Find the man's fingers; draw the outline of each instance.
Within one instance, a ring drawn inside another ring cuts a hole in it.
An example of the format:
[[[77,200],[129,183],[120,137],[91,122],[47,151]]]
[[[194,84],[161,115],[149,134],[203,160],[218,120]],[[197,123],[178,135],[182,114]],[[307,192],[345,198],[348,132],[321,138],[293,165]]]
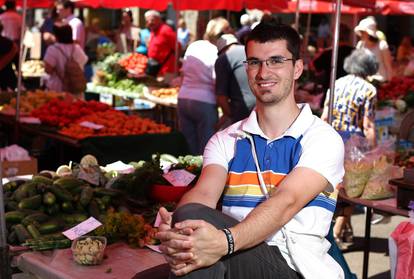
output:
[[[170,230],[168,231],[160,231],[155,234],[155,237],[161,241],[167,241],[175,239],[176,240],[188,241],[189,240],[189,236],[187,235],[185,235],[175,231]]]
[[[168,212],[164,207],[162,207],[159,209],[159,213],[161,218],[164,223],[171,225],[172,213]]]
[[[180,222],[176,223],[174,227],[177,229],[182,230],[188,228],[190,228],[194,230],[205,225],[206,222],[202,220],[187,220]]]
[[[171,271],[177,276],[182,276],[187,274],[194,270],[195,270],[199,267],[194,263],[188,263],[182,268],[176,268],[178,269],[171,268]]]

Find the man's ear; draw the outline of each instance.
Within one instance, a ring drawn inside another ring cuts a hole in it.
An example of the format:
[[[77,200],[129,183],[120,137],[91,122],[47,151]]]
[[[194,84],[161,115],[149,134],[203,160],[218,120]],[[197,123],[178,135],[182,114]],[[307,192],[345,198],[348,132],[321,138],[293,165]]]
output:
[[[303,60],[301,59],[299,59],[295,61],[294,68],[294,80],[300,79],[299,78],[303,72],[304,65],[303,64]]]

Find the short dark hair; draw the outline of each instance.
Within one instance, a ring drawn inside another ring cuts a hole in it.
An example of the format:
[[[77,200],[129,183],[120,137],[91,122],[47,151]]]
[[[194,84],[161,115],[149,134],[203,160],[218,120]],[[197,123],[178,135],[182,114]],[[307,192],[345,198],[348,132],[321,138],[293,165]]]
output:
[[[72,30],[71,26],[66,24],[62,25],[55,24],[53,27],[53,30],[54,34],[56,37],[57,42],[65,44],[69,44],[73,43],[73,37]]]
[[[365,78],[369,76],[373,75],[377,73],[379,68],[379,64],[377,59],[375,55],[370,51],[366,49],[362,48],[363,49],[357,49],[352,52],[344,61],[344,70],[349,74],[351,74]]]
[[[129,17],[132,23],[133,21],[133,15],[131,10],[129,9],[125,9],[121,12],[124,13],[126,13]]]
[[[266,22],[261,22],[251,31],[247,37],[246,42],[246,53],[247,51],[248,43],[251,41],[262,43],[270,42],[280,40],[287,40],[287,48],[292,55],[295,61],[300,59],[300,37],[297,31],[293,28],[288,25],[284,24],[280,24],[272,21],[269,22],[265,21]]]
[[[63,6],[65,9],[70,8],[73,14],[75,7],[75,3],[69,0],[61,0],[57,3],[62,5],[63,5]]]
[[[6,1],[4,5],[5,5],[7,11],[8,10],[14,10],[16,7],[16,2],[13,0],[10,0]]]

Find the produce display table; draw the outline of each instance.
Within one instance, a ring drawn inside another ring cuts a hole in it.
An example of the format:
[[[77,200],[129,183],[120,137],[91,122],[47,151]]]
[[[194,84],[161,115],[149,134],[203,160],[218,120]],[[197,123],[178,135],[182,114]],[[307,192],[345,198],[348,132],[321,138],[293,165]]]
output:
[[[184,154],[188,154],[188,147],[184,136],[179,132],[173,132],[165,134],[147,134],[139,135],[117,136],[94,137],[81,140],[74,139],[60,134],[56,130],[49,127],[37,124],[18,123],[20,135],[19,140],[20,142],[22,135],[37,136],[43,137],[54,140],[58,143],[58,156],[59,164],[67,162],[65,155],[75,156],[73,149],[77,151],[79,156],[90,154],[95,156],[101,164],[107,164],[119,160],[126,162],[150,159],[152,154],[159,153],[168,153],[175,156]],[[0,114],[0,123],[4,124],[13,128],[16,124],[14,116]],[[72,151],[68,153],[65,147],[69,147]],[[70,158],[70,160],[75,160],[78,158]]]
[[[106,257],[101,265],[93,266],[83,266],[75,263],[72,257],[72,253],[70,249],[65,249],[42,252],[26,252],[17,257],[17,267],[27,273],[32,274],[40,278],[57,279],[70,279],[89,278],[112,279],[127,279],[132,278],[138,273],[158,265],[166,263],[162,255],[149,249],[133,249],[123,243],[116,243],[106,247],[105,252]]]
[[[365,233],[364,242],[365,240],[364,247],[363,266],[362,279],[367,279],[368,274],[369,256],[370,249],[371,229],[371,225],[372,209],[374,209],[387,214],[404,216],[408,217],[408,210],[397,208],[397,203],[396,198],[387,199],[381,200],[369,200],[357,198],[351,198],[347,196],[344,189],[340,189],[338,199],[350,203],[354,205],[359,205],[363,206],[367,208],[366,212]]]

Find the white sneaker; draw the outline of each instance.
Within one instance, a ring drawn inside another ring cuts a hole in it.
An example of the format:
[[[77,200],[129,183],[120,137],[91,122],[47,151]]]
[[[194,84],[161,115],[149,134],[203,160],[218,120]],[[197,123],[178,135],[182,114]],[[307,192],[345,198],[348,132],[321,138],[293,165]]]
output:
[[[383,215],[374,213],[372,216],[371,220],[371,224],[373,225],[380,224],[386,224],[390,223],[391,217],[392,216],[387,215]]]

